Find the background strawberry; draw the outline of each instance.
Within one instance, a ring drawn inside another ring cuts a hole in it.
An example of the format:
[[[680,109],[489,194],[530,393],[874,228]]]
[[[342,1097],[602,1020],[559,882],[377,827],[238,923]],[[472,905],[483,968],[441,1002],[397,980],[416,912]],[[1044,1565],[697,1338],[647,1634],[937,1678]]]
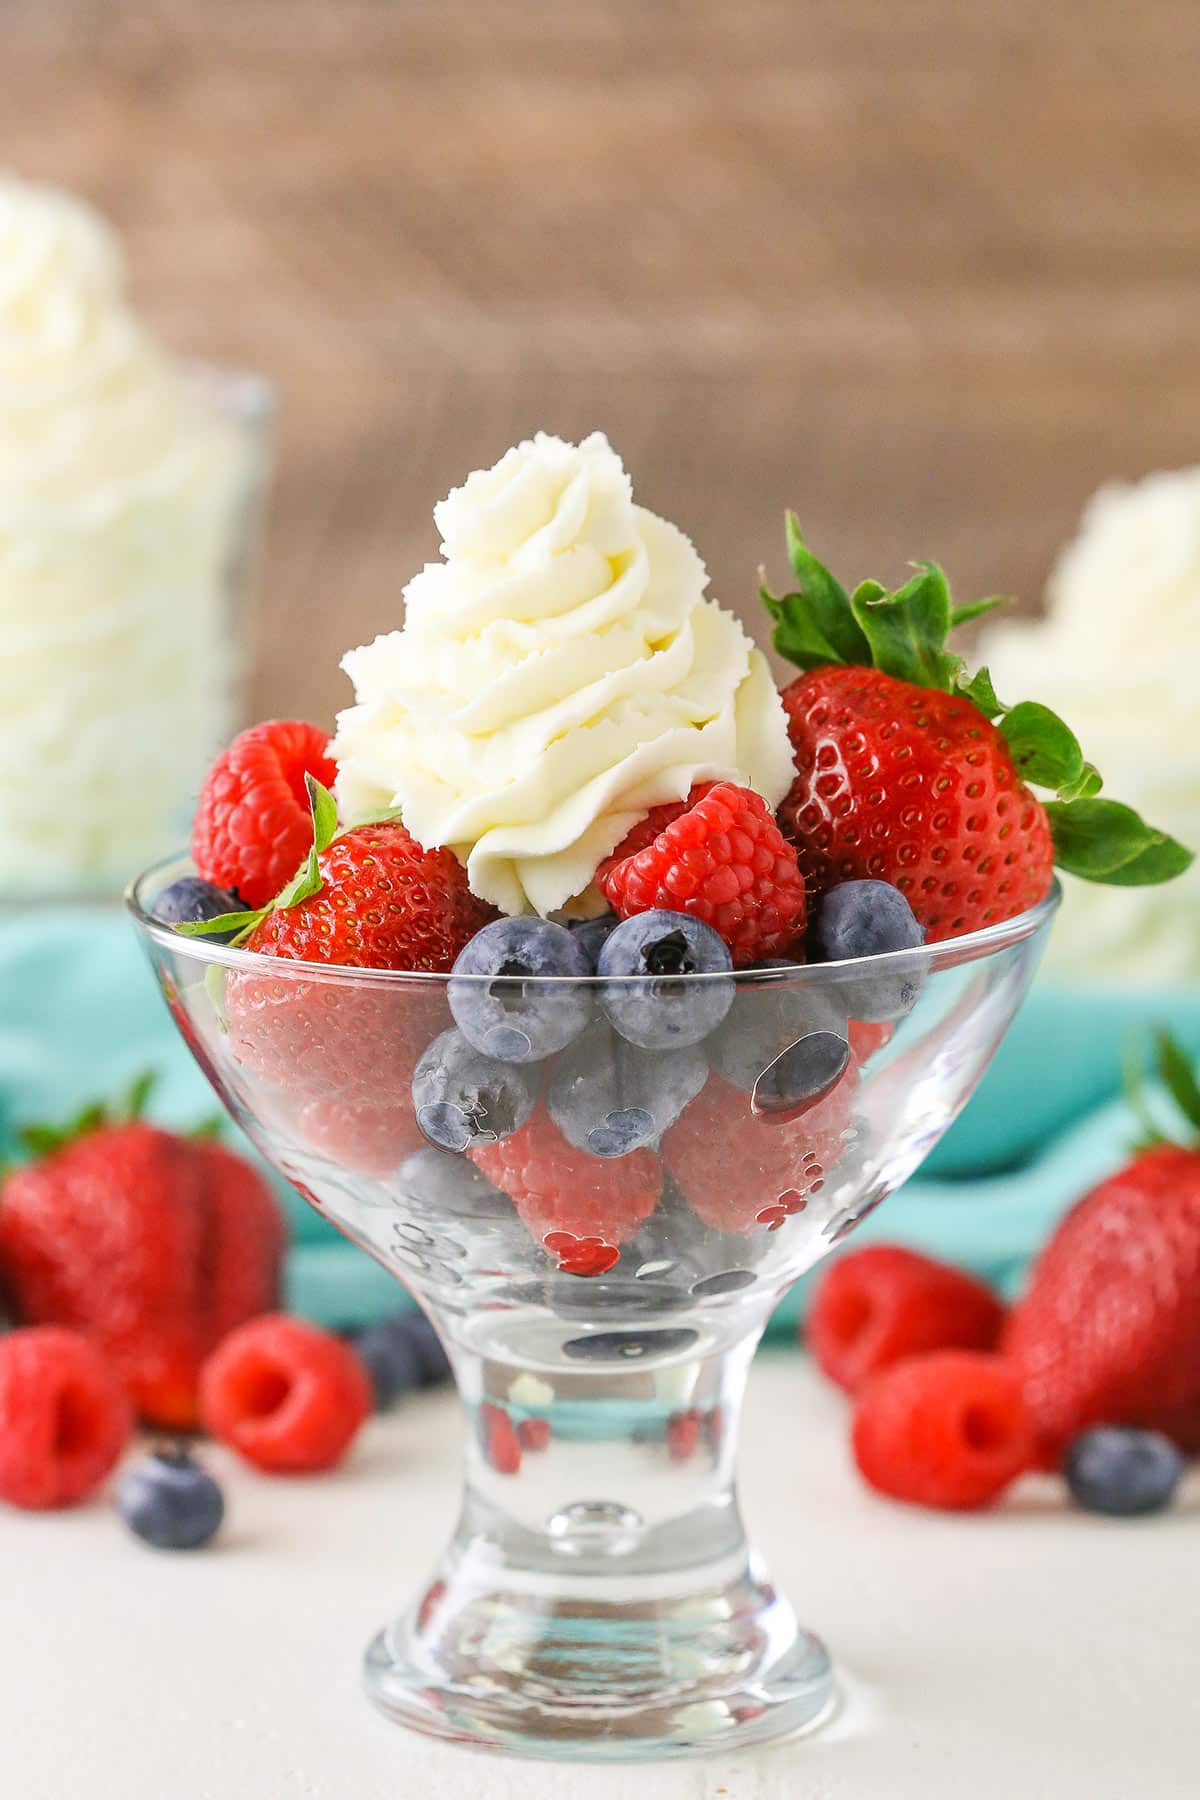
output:
[[[107,1352],[123,1378],[137,1411],[149,1422],[166,1428],[186,1429],[196,1425],[199,1366],[229,1328],[275,1305],[285,1236],[271,1192],[256,1171],[215,1144],[193,1142],[133,1118],[112,1124],[87,1116],[74,1136],[64,1133],[39,1159],[9,1173],[0,1192],[0,1279],[22,1322],[67,1326],[92,1338]]]
[[[1094,1424],[1145,1425],[1177,1432],[1184,1448],[1192,1448],[1200,1421],[1200,1149],[1159,1141],[1140,1151],[1127,1166],[1097,1186],[1065,1216],[1036,1263],[1025,1294],[1010,1314],[1003,1348],[1020,1372],[1045,1459],[1054,1463],[1071,1437]],[[1182,1056],[1165,1037],[1159,1047],[1161,1069],[1190,1122],[1200,1133],[1200,1090]]]
[[[796,778],[779,811],[780,824],[796,843],[810,897],[845,879],[877,878],[903,891],[931,942],[1024,912],[1049,891],[1054,863],[1086,879],[1128,885],[1163,882],[1187,868],[1192,854],[1123,805],[1098,797],[1102,780],[1063,721],[1036,702],[1007,707],[996,697],[986,670],[968,678],[962,658],[945,649],[949,630],[997,605],[995,598],[956,609],[943,573],[935,564],[920,564],[911,580],[893,592],[869,580],[849,594],[808,550],[793,516],[788,515],[788,550],[799,588],[782,598],[761,590],[775,623],[775,648],[806,671],[783,694],[796,761]],[[1043,803],[1028,784],[1051,789],[1058,797]]]

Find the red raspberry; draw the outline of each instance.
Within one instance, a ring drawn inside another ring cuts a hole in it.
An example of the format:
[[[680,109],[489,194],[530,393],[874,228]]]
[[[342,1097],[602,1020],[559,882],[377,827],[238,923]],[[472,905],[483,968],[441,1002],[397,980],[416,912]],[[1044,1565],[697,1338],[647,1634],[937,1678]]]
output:
[[[313,1472],[329,1468],[340,1459],[371,1410],[372,1397],[367,1373],[350,1346],[314,1325],[279,1313],[257,1319],[233,1332],[207,1361],[201,1374],[201,1416],[208,1431],[263,1471],[284,1474]]]
[[[711,925],[730,947],[736,967],[785,953],[805,929],[805,891],[795,848],[784,839],[765,801],[751,790],[726,782],[713,786],[670,823],[646,847],[604,866],[598,881],[607,900],[622,919],[653,908],[688,913]]]
[[[617,1246],[632,1239],[659,1202],[663,1169],[654,1153],[644,1148],[610,1162],[590,1156],[570,1145],[541,1106],[521,1129],[495,1143],[479,1143],[469,1153],[485,1176],[510,1197],[531,1235],[558,1255],[562,1268],[577,1274],[601,1274],[617,1260]]]
[[[629,831],[613,853],[600,864],[595,878],[601,885],[610,871],[619,863],[635,855],[652,844],[661,832],[694,806],[712,790],[716,783],[709,781],[693,785],[686,800],[665,802],[655,807]]]
[[[1026,1292],[1011,1311],[1003,1347],[1022,1375],[1045,1460],[1053,1464],[1072,1437],[1094,1424],[1155,1425],[1162,1419],[1200,1406],[1200,1153],[1167,1144],[1143,1152],[1118,1173],[1102,1182],[1067,1213],[1036,1263]]]
[[[248,908],[265,907],[295,873],[311,847],[312,825],[305,776],[311,774],[326,787],[332,786],[338,770],[327,754],[328,734],[302,721],[267,721],[240,734],[214,764],[204,782],[193,822],[191,852],[198,874],[222,887],[235,890]]]
[[[530,1452],[541,1452],[548,1448],[552,1433],[550,1421],[543,1417],[528,1417],[520,1422],[517,1428],[518,1441],[523,1449]]]
[[[520,1471],[522,1453],[519,1435],[506,1409],[495,1403],[486,1401],[481,1404],[478,1417],[483,1453],[490,1467],[499,1474],[512,1475]]]
[[[989,1288],[964,1272],[897,1246],[873,1245],[840,1257],[825,1273],[815,1294],[803,1335],[822,1372],[851,1394],[857,1392],[868,1378],[905,1357],[945,1349],[989,1351],[995,1348],[1003,1326],[1004,1308]]]
[[[73,1332],[50,1326],[13,1331],[0,1340],[0,1499],[28,1510],[74,1505],[94,1490],[116,1463],[133,1430],[131,1411],[120,1378],[96,1344]]]
[[[1016,1476],[1031,1466],[1035,1450],[1032,1421],[1022,1395],[1020,1378],[1007,1362],[995,1355],[945,1350],[899,1362],[868,1381],[857,1404],[852,1437],[855,1460],[864,1478],[881,1493],[910,1503],[951,1510],[980,1508],[997,1498]]]
[[[751,1097],[712,1073],[700,1095],[662,1138],[662,1157],[696,1216],[711,1229],[745,1234],[759,1227],[776,1230],[790,1216],[804,1211],[811,1196],[821,1191],[826,1173],[840,1160],[857,1084],[857,1071],[853,1062],[831,1093],[795,1120],[759,1118],[751,1111]]]
[[[689,1460],[698,1447],[703,1423],[702,1417],[698,1409],[689,1409],[671,1415],[668,1421],[666,1439],[669,1459],[676,1462]]]

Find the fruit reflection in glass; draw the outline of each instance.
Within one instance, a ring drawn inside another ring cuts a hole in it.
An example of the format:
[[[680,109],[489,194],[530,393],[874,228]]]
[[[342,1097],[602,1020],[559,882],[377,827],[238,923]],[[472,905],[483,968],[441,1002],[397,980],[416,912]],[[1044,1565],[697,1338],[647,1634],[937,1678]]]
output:
[[[426,1732],[521,1754],[623,1760],[733,1747],[817,1724],[833,1706],[832,1668],[820,1640],[802,1628],[743,1535],[732,1472],[747,1365],[775,1300],[911,1173],[969,1097],[1030,982],[1057,899],[973,935],[860,960],[705,971],[703,928],[673,947],[671,921],[641,913],[619,927],[534,927],[543,974],[505,974],[531,921],[503,920],[475,936],[473,957],[451,977],[285,961],[174,932],[150,916],[156,894],[190,871],[179,863],[144,876],[130,899],[175,1022],[233,1116],[312,1205],[406,1284],[436,1321],[454,1364],[466,1417],[465,1484],[459,1523],[430,1581],[369,1648],[367,1689],[385,1713]],[[654,973],[627,973],[634,939],[660,955]]]

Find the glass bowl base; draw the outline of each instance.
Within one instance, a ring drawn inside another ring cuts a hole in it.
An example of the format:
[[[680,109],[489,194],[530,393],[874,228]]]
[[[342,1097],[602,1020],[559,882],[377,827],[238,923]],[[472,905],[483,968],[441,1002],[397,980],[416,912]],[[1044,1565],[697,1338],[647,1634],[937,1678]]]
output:
[[[640,1581],[621,1582],[621,1597],[600,1598],[606,1580],[560,1587],[526,1580],[487,1589],[436,1581],[416,1614],[382,1631],[369,1648],[365,1673],[368,1696],[387,1717],[420,1732],[491,1752],[562,1761],[629,1762],[735,1752],[752,1744],[813,1730],[828,1720],[837,1706],[832,1668],[822,1642],[798,1628],[791,1611],[754,1563],[743,1556],[737,1569],[693,1570],[687,1593],[636,1593]]]

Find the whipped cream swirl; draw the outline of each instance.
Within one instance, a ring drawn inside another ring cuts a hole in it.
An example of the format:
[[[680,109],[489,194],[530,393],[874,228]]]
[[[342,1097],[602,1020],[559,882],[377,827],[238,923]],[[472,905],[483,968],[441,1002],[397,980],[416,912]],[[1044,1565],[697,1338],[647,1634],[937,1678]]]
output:
[[[1134,484],[1112,484],[1100,490],[1086,506],[1077,538],[1062,552],[1049,581],[1045,619],[994,624],[981,637],[978,660],[990,666],[999,697],[1009,702],[1031,696],[1061,712],[1104,777],[1106,789],[1193,849],[1200,849],[1200,712],[1194,671],[1200,654],[1200,468],[1154,474]],[[1142,888],[1104,887],[1064,876],[1065,906],[1047,951],[1048,970],[1091,983],[1168,985],[1200,981],[1200,860],[1180,878],[1161,886]]]
[[[114,234],[91,210],[66,193],[0,177],[0,642],[0,764],[21,774],[0,789],[0,840],[15,848],[0,868],[0,892],[32,895],[117,887],[140,864],[177,843],[204,768],[229,731],[234,652],[231,584],[249,499],[262,471],[256,436],[158,344],[127,303],[125,262]]]
[[[705,566],[682,531],[633,503],[630,479],[602,433],[574,446],[544,433],[513,448],[491,469],[474,473],[434,509],[445,560],[429,565],[407,585],[405,625],[344,657],[358,703],[340,716],[332,753],[339,765],[337,791],[343,818],[399,807],[406,826],[425,847],[450,846],[466,864],[472,891],[509,913],[599,909],[591,884],[598,864],[653,805],[685,797],[695,780],[739,779],[776,805],[794,774],[785,717],[765,660],[736,620],[706,596]]]

